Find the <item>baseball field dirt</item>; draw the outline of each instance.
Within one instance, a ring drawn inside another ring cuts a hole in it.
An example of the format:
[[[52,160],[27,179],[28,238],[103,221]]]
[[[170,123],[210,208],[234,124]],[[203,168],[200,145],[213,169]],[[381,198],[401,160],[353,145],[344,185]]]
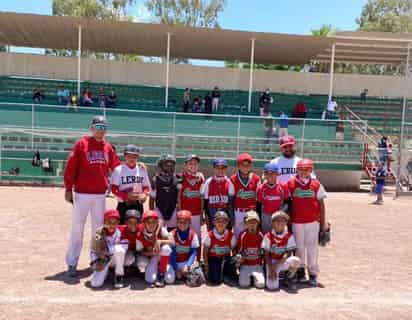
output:
[[[282,290],[275,292],[254,289],[242,290],[231,286],[189,288],[184,285],[171,285],[161,289],[148,287],[133,274],[126,278],[128,287],[118,290],[113,290],[110,279],[103,289],[92,290],[89,285],[90,273],[87,250],[90,237],[90,224],[86,225],[84,247],[79,265],[80,281],[71,281],[66,277],[64,259],[70,228],[71,205],[63,202],[63,188],[0,187],[0,247],[3,257],[0,262],[0,319],[34,320],[43,319],[180,319],[311,319],[412,319],[412,251],[410,245],[412,241],[412,200],[405,198],[394,200],[388,195],[383,206],[372,205],[373,198],[368,194],[342,193],[330,193],[327,202],[327,217],[332,223],[332,241],[326,248],[320,248],[320,265],[319,288],[300,288],[297,294],[290,294]],[[108,207],[114,207],[115,201],[108,198]]]

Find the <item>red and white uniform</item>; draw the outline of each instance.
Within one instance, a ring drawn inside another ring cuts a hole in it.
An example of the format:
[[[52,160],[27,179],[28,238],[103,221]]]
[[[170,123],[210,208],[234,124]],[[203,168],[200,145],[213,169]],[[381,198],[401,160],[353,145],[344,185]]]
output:
[[[227,230],[222,234],[218,233],[215,228],[208,232],[204,237],[202,242],[203,246],[207,247],[208,251],[208,257],[222,258],[230,255],[232,249],[236,248],[236,239],[234,235],[231,230]]]
[[[291,212],[293,233],[296,240],[297,248],[296,252],[303,266],[307,263],[309,274],[315,276],[319,273],[318,258],[318,236],[320,228],[320,201],[328,196],[325,190],[318,180],[314,179],[310,179],[303,181],[297,176],[288,181],[288,187],[292,202],[292,208]]]
[[[130,168],[127,164],[121,164],[115,168],[112,174],[111,178],[112,190],[113,194],[117,197],[119,202],[123,202],[128,200],[128,193],[132,191],[139,193],[145,193],[149,194],[151,190],[151,186],[147,171],[142,165],[137,164],[134,168]]]
[[[175,242],[176,252],[176,261],[178,264],[181,263],[185,263],[189,258],[190,252],[192,248],[199,248],[199,241],[196,232],[192,229],[190,229],[188,238],[184,241],[182,241],[179,237],[177,232],[175,228],[172,232],[173,237]]]
[[[64,175],[64,184],[66,190],[74,190],[72,222],[72,226],[69,246],[66,255],[66,262],[68,266],[73,266],[77,265],[82,246],[83,235],[84,227],[89,211],[91,212],[91,234],[94,235],[97,228],[103,225],[103,216],[105,209],[105,195],[108,185],[109,170],[113,170],[120,163],[110,143],[104,140],[98,141],[92,137],[86,136],[76,142],[68,158]]]
[[[263,262],[262,255],[262,251],[261,247],[263,239],[263,235],[260,231],[255,234],[250,233],[246,230],[239,235],[238,244],[238,251],[241,255],[243,259],[242,265],[240,266],[239,279],[239,287],[249,287],[251,284],[251,278],[253,278],[255,287],[260,288],[264,288],[265,285],[263,268],[262,263]]]
[[[188,210],[192,213],[191,226],[195,231],[198,237],[202,236],[201,235],[201,229],[202,205],[202,201],[203,201],[201,192],[204,182],[204,178],[203,174],[199,172],[195,175],[192,175],[186,172],[182,173],[182,181],[179,185],[180,193],[180,210]]]
[[[230,179],[234,186],[235,191],[234,202],[234,210],[235,218],[234,231],[237,237],[245,228],[244,219],[247,211],[256,209],[256,202],[257,190],[260,183],[260,177],[254,173],[251,173],[249,177],[248,182],[244,184],[238,174],[232,175]]]
[[[229,197],[234,196],[235,194],[235,190],[233,185],[229,178],[225,176],[221,177],[214,176],[208,178],[204,184],[201,191],[203,198],[208,200],[208,204],[209,208],[216,209],[224,209],[228,208],[229,202]]]
[[[165,278],[165,282],[169,284],[175,282],[175,273],[173,267],[168,263],[169,257],[172,251],[170,245],[162,245],[158,254],[151,257],[147,257],[140,254],[137,258],[137,265],[140,271],[145,273],[145,282],[152,284],[156,281],[158,273],[161,270],[162,260],[166,259],[164,274]],[[143,230],[138,232],[136,243],[136,250],[139,252],[144,251],[143,250],[151,252],[155,246],[155,242],[159,239],[165,240],[168,239],[172,240],[173,239],[172,235],[168,232],[166,228],[162,227],[156,238],[152,234],[148,234],[143,227]]]
[[[294,250],[296,246],[294,235],[292,234],[286,228],[281,234],[277,234],[273,229],[269,232],[265,234],[262,243],[262,249],[269,254],[273,264],[277,263],[281,260],[283,255],[287,252]],[[293,269],[294,272],[299,268],[300,264],[300,259],[295,256],[291,256],[286,259],[282,265],[278,265],[277,270],[278,274],[275,279],[269,279],[269,272],[266,273],[266,284],[267,288],[273,290],[279,288],[279,272],[284,270]]]
[[[259,186],[257,192],[257,200],[262,206],[262,216],[261,227],[264,234],[271,230],[272,224],[271,215],[277,211],[280,210],[284,202],[289,196],[289,194],[287,186],[279,183],[272,185],[266,183]]]

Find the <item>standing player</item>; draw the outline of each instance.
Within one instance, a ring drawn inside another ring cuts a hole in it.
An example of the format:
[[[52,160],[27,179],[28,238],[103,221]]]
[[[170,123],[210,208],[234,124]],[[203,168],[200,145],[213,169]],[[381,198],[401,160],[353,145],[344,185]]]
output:
[[[296,176],[296,168],[297,164],[301,159],[296,154],[296,142],[293,136],[287,135],[289,136],[284,136],[279,139],[280,149],[282,156],[275,158],[270,162],[277,165],[279,169],[279,175],[277,181],[281,183],[286,184],[290,178]],[[314,172],[311,177],[315,178]]]
[[[305,262],[307,262],[309,277],[309,283],[313,286],[317,287],[317,276],[319,272],[318,257],[318,243],[319,231],[327,231],[329,227],[325,222],[325,207],[324,200],[327,196],[325,189],[318,180],[311,178],[311,174],[313,170],[313,162],[308,159],[303,159],[298,162],[297,167],[298,175],[288,181],[288,187],[292,202],[291,214],[292,222],[292,229],[296,242],[297,248],[296,252],[301,261],[301,267],[298,271],[298,279],[302,281],[305,277]]]
[[[204,182],[204,177],[202,173],[198,171],[199,169],[200,158],[196,155],[193,154],[186,157],[184,167],[184,171],[182,175],[182,181],[179,186],[178,205],[178,210],[188,210],[191,214],[191,226],[195,231],[198,237],[202,236],[200,233],[203,213],[203,201],[201,195],[201,189]]]
[[[234,186],[235,191],[234,202],[234,231],[237,238],[245,228],[244,220],[246,216],[246,212],[250,210],[256,210],[256,201],[257,189],[260,183],[260,177],[252,172],[252,167],[253,159],[251,155],[247,153],[243,153],[238,156],[237,161],[238,170],[237,174],[232,175],[230,179]]]
[[[125,163],[120,165],[113,171],[111,180],[112,184],[111,191],[118,199],[117,211],[119,211],[121,219],[120,224],[125,224],[125,214],[127,210],[132,209],[139,211],[141,214],[143,211],[143,205],[147,198],[151,190],[150,181],[145,166],[137,161],[139,161],[140,149],[134,145],[127,145],[124,152]]]
[[[264,174],[266,179],[265,183],[261,184],[258,188],[257,193],[257,211],[261,216],[262,222],[261,226],[263,234],[265,234],[271,230],[272,226],[272,214],[281,209],[284,203],[289,197],[287,186],[283,184],[277,182],[277,178],[279,174],[279,169],[276,164],[272,163],[267,163],[264,167]]]
[[[213,164],[214,175],[208,178],[204,184],[201,191],[204,199],[204,206],[208,230],[212,230],[213,226],[214,217],[217,211],[225,211],[228,215],[232,215],[233,197],[235,193],[234,187],[230,179],[226,176],[227,162],[223,159],[214,159]]]
[[[176,227],[176,212],[178,196],[178,186],[181,182],[181,178],[175,174],[175,170],[176,160],[174,156],[167,154],[160,157],[158,161],[158,172],[153,178],[153,187],[150,199],[150,207],[151,211],[154,207],[158,211],[163,222],[168,228],[172,228]]]
[[[77,272],[77,265],[82,247],[84,228],[89,212],[91,212],[91,234],[94,235],[97,228],[103,225],[103,216],[105,209],[105,194],[108,187],[108,180],[109,170],[114,170],[120,163],[110,144],[104,138],[107,128],[107,120],[102,116],[94,116],[90,124],[91,136],[85,136],[76,142],[68,158],[64,175],[65,195],[65,200],[73,204],[72,222],[72,226],[68,249],[66,255],[66,261],[69,276],[75,277]]]

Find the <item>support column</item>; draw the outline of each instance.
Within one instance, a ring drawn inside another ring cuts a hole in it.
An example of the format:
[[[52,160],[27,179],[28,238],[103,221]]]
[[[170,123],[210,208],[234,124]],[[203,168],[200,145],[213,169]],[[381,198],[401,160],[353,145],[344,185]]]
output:
[[[253,80],[254,62],[255,44],[255,38],[252,38],[251,41],[251,46],[250,65],[249,84],[248,106],[248,112],[251,112],[252,104],[252,98],[253,84]]]
[[[82,27],[80,24],[78,27],[78,56],[77,75],[77,92],[78,100],[80,101],[80,93],[81,87],[80,89],[81,71],[81,54],[82,46],[81,48],[82,38]]]
[[[400,184],[399,179],[401,174],[402,154],[402,148],[404,137],[404,127],[406,112],[407,104],[408,88],[408,84],[410,76],[409,68],[410,60],[410,49],[411,43],[408,43],[407,52],[405,71],[404,92],[402,108],[402,115],[400,133],[399,141],[398,146],[398,160],[397,177],[397,181],[396,194],[398,194],[400,190]]]
[[[330,68],[330,79],[329,88],[328,101],[330,101],[332,97],[333,93],[334,72],[335,52],[335,44],[333,44],[332,49],[331,59]]]
[[[170,33],[167,33],[167,43],[166,62],[166,71],[165,96],[165,108],[168,108],[168,100],[169,82],[169,76],[170,58]]]

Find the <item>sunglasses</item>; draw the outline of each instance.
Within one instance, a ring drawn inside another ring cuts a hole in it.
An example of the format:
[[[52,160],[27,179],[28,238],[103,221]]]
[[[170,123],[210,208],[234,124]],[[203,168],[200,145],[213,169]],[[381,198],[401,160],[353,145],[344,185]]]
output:
[[[93,125],[94,128],[99,131],[105,131],[107,130],[107,126],[103,124],[97,124]]]

